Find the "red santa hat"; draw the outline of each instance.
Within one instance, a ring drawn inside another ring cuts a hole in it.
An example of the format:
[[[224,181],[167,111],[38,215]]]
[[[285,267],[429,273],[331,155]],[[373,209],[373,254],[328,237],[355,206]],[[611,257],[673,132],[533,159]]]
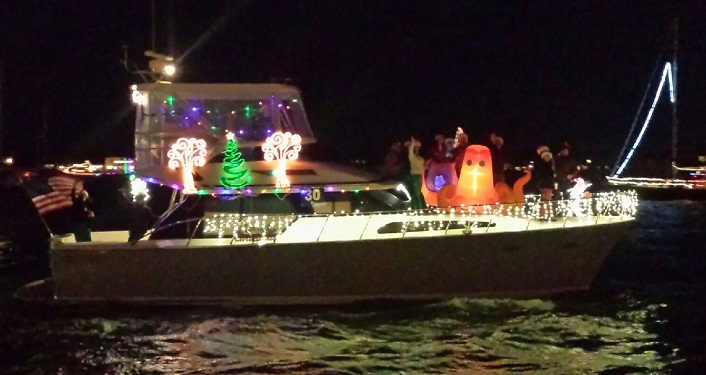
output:
[[[547,161],[551,160],[553,156],[550,150],[547,146],[539,146],[537,149],[537,153],[540,157],[542,159],[546,161]]]

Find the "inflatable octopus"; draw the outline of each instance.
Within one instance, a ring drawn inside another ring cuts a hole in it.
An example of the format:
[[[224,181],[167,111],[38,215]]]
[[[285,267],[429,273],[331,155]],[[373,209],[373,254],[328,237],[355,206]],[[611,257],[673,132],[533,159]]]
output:
[[[447,207],[500,204],[521,203],[525,202],[523,187],[531,178],[531,173],[528,169],[524,175],[517,180],[511,189],[504,181],[493,185],[493,171],[490,151],[487,147],[480,145],[471,145],[466,148],[460,174],[457,178],[453,163],[432,163],[422,177],[422,194],[427,204],[440,207]]]

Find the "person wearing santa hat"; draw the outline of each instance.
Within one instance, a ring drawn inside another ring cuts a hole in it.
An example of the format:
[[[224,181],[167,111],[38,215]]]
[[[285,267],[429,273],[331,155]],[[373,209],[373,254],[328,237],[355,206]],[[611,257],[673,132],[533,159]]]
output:
[[[539,159],[535,164],[533,171],[533,174],[537,184],[541,197],[542,201],[548,201],[552,200],[553,190],[554,190],[555,172],[554,159],[550,149],[546,146],[543,145],[536,148]]]

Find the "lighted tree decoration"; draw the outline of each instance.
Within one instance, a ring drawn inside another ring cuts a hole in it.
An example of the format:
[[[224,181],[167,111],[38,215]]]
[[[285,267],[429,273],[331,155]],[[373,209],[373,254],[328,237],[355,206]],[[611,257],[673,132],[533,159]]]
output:
[[[294,160],[298,158],[298,154],[301,149],[301,136],[297,134],[292,135],[290,132],[283,133],[279,131],[268,137],[262,147],[264,155],[264,159],[268,161],[277,160],[278,162],[277,167],[274,172],[276,179],[276,188],[289,187],[290,183],[286,175],[286,160]]]
[[[182,166],[184,193],[196,193],[193,177],[193,168],[205,165],[205,157],[207,153],[206,147],[206,143],[203,139],[189,138],[179,138],[171,147],[167,154],[169,158],[168,166],[173,169],[177,169],[180,165]]]
[[[227,141],[226,148],[224,152],[225,156],[223,160],[222,173],[220,180],[220,184],[228,188],[235,189],[239,189],[249,184],[251,179],[250,172],[244,165],[244,160],[238,150],[237,142],[234,133],[230,132],[226,133]]]

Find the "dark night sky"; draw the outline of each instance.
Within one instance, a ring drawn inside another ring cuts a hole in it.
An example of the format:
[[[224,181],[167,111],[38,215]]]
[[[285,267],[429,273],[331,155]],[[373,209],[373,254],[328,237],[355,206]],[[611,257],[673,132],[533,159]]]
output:
[[[488,131],[499,131],[514,150],[529,150],[542,141],[554,146],[564,138],[572,140],[586,156],[615,158],[624,141],[662,47],[668,45],[670,25],[677,6],[674,1],[417,1],[413,0],[205,1],[157,0],[157,51],[182,58],[178,82],[268,82],[273,78],[289,77],[301,89],[310,122],[319,141],[318,150],[335,158],[381,158],[391,140],[416,133],[429,139],[440,130],[451,136],[456,126],[462,126],[476,143],[484,142]],[[3,0],[0,4],[0,54],[5,70],[3,93],[3,154],[12,153],[23,164],[35,163],[42,154],[41,124],[48,123],[47,160],[79,160],[132,154],[133,109],[129,102],[129,85],[140,81],[121,67],[122,46],[128,44],[132,60],[146,67],[143,51],[150,48],[150,0],[78,1]],[[680,2],[679,92],[680,148],[686,155],[706,151],[706,1]],[[659,105],[654,122],[646,136],[644,152],[669,153],[670,107]]]

